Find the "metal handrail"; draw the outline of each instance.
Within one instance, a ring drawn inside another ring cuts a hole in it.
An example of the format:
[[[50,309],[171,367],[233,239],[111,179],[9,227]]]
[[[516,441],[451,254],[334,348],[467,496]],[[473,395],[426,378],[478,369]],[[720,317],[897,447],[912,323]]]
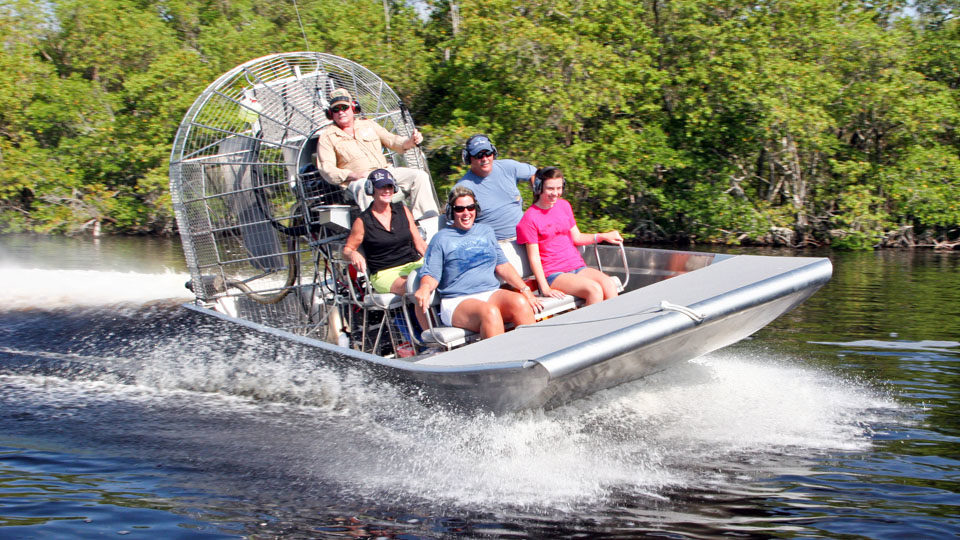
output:
[[[623,265],[625,277],[621,285],[621,291],[626,289],[629,282],[630,275],[630,271],[624,245],[620,242],[619,248]],[[598,268],[602,273],[604,271],[599,252],[599,244],[595,242],[594,247],[595,255],[597,262]]]

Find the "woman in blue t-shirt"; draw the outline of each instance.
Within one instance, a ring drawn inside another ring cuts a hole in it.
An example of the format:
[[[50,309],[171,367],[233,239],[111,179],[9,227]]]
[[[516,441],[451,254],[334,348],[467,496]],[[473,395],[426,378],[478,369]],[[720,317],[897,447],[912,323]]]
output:
[[[455,187],[450,194],[447,205],[447,216],[453,226],[441,229],[432,239],[427,249],[420,286],[415,293],[418,304],[424,312],[428,309],[433,291],[437,290],[441,297],[441,321],[445,324],[477,332],[484,338],[502,334],[506,323],[531,324],[535,321],[534,312],[542,310],[542,305],[505,257],[497,242],[493,229],[486,225],[474,222],[480,210],[473,192],[469,188]],[[501,289],[498,275],[520,292]]]

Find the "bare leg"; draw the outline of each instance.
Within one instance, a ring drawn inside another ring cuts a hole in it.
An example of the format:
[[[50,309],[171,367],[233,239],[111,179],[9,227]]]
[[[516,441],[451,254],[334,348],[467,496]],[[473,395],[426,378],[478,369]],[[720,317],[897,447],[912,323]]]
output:
[[[586,305],[594,304],[606,299],[616,297],[618,293],[611,278],[605,274],[593,268],[587,268],[576,274],[570,273],[563,273],[555,279],[551,287],[562,291],[568,294],[584,299]]]
[[[453,326],[470,330],[479,333],[483,339],[504,333],[504,323],[500,311],[494,304],[471,298],[463,301],[458,305],[453,314],[452,319]]]
[[[603,299],[607,300],[618,296],[618,291],[614,280],[608,275],[594,268],[587,268],[579,273],[599,284],[603,290]]]
[[[490,297],[489,302],[497,307],[502,317],[505,322],[512,322],[517,325],[528,324],[533,324],[535,321],[535,315],[532,307],[523,294],[503,289],[499,289]]]

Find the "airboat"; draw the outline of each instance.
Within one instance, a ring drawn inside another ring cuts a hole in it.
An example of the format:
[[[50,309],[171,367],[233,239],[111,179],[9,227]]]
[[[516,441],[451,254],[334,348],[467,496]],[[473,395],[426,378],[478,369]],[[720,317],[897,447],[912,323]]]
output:
[[[410,112],[394,91],[371,71],[347,59],[314,51],[268,55],[237,66],[212,83],[189,108],[175,138],[170,163],[171,192],[195,300],[185,304],[190,309],[305,345],[319,364],[357,366],[411,389],[427,400],[458,407],[498,412],[556,406],[591,393],[649,375],[746,338],[809,297],[830,279],[833,267],[827,258],[735,255],[604,245],[583,250],[586,262],[616,276],[625,287],[620,297],[582,308],[571,298],[559,301],[535,324],[520,326],[492,339],[480,340],[457,328],[417,328],[407,296],[375,294],[340,252],[358,210],[341,189],[324,181],[315,165],[317,134],[331,122],[324,113],[331,90],[346,87],[360,104],[364,115],[396,134],[409,135],[415,127]],[[421,148],[386,155],[395,166],[420,168],[430,174]],[[416,216],[427,239],[441,225],[439,216]]]

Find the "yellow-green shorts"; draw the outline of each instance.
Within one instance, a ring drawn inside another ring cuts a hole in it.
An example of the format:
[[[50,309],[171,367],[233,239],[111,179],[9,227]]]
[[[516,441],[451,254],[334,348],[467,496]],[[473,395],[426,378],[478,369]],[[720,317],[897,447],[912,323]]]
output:
[[[386,293],[390,292],[390,288],[397,278],[406,276],[423,265],[423,258],[407,264],[381,270],[375,274],[370,278],[371,284],[375,291],[379,293]]]

